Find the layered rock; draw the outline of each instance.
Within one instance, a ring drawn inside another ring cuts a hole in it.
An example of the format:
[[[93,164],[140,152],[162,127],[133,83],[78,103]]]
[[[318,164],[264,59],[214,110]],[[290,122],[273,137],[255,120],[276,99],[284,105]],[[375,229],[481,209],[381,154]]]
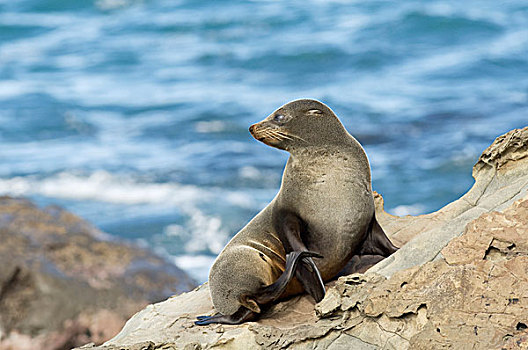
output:
[[[317,306],[306,296],[299,296],[277,304],[267,311],[258,322],[250,322],[235,326],[215,325],[195,327],[193,321],[197,315],[214,313],[206,283],[193,291],[149,306],[130,319],[120,333],[98,349],[203,349],[213,347],[219,349],[422,349],[480,349],[528,347],[528,128],[512,131],[498,138],[481,156],[473,171],[475,184],[463,197],[432,214],[417,216],[395,217],[384,212],[382,197],[377,195],[377,217],[391,239],[402,247],[397,253],[373,267],[367,273],[345,276],[327,285],[327,295]]]
[[[162,300],[172,294],[189,290],[196,285],[183,271],[147,251],[115,241],[83,220],[58,207],[52,206],[40,209],[27,200],[0,196],[0,323],[0,349],[68,349],[89,342],[100,343],[115,335],[131,315],[150,303]]]

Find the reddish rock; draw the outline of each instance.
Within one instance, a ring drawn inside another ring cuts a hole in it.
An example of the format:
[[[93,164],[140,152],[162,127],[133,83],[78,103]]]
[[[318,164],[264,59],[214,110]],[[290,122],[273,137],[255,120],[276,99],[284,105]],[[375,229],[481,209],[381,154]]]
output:
[[[74,215],[58,207],[52,206],[42,209],[37,207],[28,200],[5,197],[0,197],[0,281],[0,349],[41,349],[50,350],[69,349],[89,342],[100,343],[115,335],[130,316],[149,303],[162,300],[173,294],[191,289],[196,284],[184,272],[149,252],[115,240]]]

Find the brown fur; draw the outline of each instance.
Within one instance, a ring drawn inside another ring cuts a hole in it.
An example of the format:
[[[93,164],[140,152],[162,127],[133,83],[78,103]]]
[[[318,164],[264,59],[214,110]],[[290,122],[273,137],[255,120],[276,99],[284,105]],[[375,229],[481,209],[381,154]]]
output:
[[[291,154],[285,169],[280,190],[276,197],[229,242],[220,254],[211,269],[209,280],[212,299],[216,310],[225,315],[234,314],[242,305],[256,312],[261,311],[245,296],[256,293],[262,287],[274,283],[284,270],[285,256],[292,248],[286,245],[277,225],[277,219],[286,212],[292,213],[302,220],[304,233],[302,239],[308,250],[318,252],[325,257],[315,262],[325,282],[334,277],[360,248],[367,235],[374,213],[370,169],[367,157],[362,147],[346,130],[330,108],[316,100],[297,100],[284,105],[261,122],[251,126],[250,130],[254,137],[270,146],[285,150]],[[303,292],[303,288],[297,279],[293,279],[282,297]]]

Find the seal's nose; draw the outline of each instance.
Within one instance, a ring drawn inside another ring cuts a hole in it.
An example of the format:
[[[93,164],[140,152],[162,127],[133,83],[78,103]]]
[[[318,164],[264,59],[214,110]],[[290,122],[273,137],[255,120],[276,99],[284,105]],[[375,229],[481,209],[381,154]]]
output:
[[[256,124],[254,124],[249,127],[249,132],[253,135],[254,135],[255,127],[256,129]]]

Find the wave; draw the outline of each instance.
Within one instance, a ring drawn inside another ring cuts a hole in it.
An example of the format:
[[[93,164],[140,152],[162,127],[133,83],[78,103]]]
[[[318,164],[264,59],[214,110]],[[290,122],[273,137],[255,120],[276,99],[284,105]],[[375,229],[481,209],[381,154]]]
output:
[[[178,266],[187,272],[198,281],[202,283],[208,280],[208,274],[211,267],[216,257],[207,255],[182,255],[178,256],[173,256],[172,261]]]
[[[138,180],[126,175],[117,175],[101,170],[87,175],[64,172],[45,178],[41,178],[34,176],[23,176],[0,179],[0,194],[16,196],[33,196],[37,195],[54,198],[87,201],[96,201],[128,205],[141,204],[162,204],[166,206],[193,207],[201,203],[209,203],[220,199],[229,204],[244,208],[255,208],[259,203],[243,191],[229,190],[218,188],[207,188],[190,185],[184,185],[172,182],[168,183],[151,183]]]
[[[138,180],[131,176],[113,174],[106,171],[97,171],[90,174],[79,174],[68,172],[63,172],[44,178],[33,176],[24,176],[0,179],[0,195],[23,196],[29,197],[40,196],[56,199],[71,200],[82,202],[99,202],[98,207],[105,208],[105,203],[116,205],[120,208],[130,208],[126,218],[119,214],[122,223],[114,234],[125,237],[135,219],[149,213],[151,226],[143,236],[148,239],[143,242],[159,253],[170,258],[175,257],[176,264],[200,281],[206,281],[207,272],[215,256],[219,253],[233,233],[232,224],[222,214],[210,214],[225,211],[238,211],[243,210],[258,211],[263,204],[254,193],[216,188],[210,188],[174,183],[152,183]],[[159,219],[155,214],[167,215],[166,209],[173,207],[180,215],[173,213],[175,222],[166,224],[161,228],[157,228]],[[107,214],[101,213],[97,220],[115,220],[111,210]],[[128,218],[133,221],[127,223]]]

